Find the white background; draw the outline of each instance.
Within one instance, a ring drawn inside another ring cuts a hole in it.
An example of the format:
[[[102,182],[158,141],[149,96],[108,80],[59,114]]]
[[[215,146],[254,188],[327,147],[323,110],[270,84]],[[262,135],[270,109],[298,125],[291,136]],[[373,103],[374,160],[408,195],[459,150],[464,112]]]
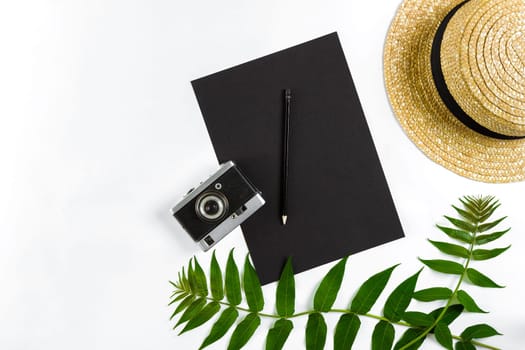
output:
[[[523,315],[522,292],[525,280],[522,270],[525,251],[524,183],[493,185],[474,182],[460,177],[431,162],[408,140],[391,112],[385,93],[382,72],[382,49],[386,31],[400,1],[387,0],[301,1],[106,1],[3,1],[0,10],[0,349],[197,349],[212,323],[179,337],[168,320],[173,308],[166,307],[171,290],[168,279],[175,279],[180,268],[195,254],[207,268],[210,256],[201,252],[167,212],[184,192],[216,169],[216,159],[190,85],[190,80],[334,31],[338,31],[397,208],[406,234],[406,238],[350,257],[343,286],[335,306],[346,307],[356,288],[371,274],[400,262],[386,291],[422,267],[416,257],[435,258],[443,257],[425,240],[446,238],[434,228],[434,223],[443,223],[442,214],[453,214],[449,205],[465,194],[493,194],[503,203],[498,212],[509,216],[505,226],[514,227],[498,245],[513,244],[512,248],[496,260],[474,264],[507,288],[497,290],[465,287],[490,314],[467,314],[453,324],[453,333],[459,334],[466,325],[487,322],[506,335],[486,340],[504,349],[522,349],[525,345],[525,319]],[[328,264],[296,276],[298,312],[307,309],[317,283],[333,264]],[[239,262],[247,250],[239,228],[216,247],[221,264],[232,246]],[[455,279],[424,269],[418,286],[452,285]],[[286,347],[290,349],[303,349],[305,317],[296,321]],[[374,321],[363,318],[355,349],[368,349]],[[269,323],[266,319],[246,348],[262,350]],[[264,287],[267,312],[273,312],[275,283]],[[328,349],[337,318],[329,316]],[[424,305],[412,304],[410,309],[438,307],[439,303]],[[225,349],[228,341],[224,339],[211,348]],[[380,314],[384,295],[372,311]],[[439,349],[432,339],[423,348]]]

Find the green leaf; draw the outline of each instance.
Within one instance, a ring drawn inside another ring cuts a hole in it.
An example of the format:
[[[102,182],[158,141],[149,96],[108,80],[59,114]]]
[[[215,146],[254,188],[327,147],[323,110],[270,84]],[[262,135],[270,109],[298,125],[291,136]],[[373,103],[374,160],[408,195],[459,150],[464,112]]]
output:
[[[183,289],[187,291],[191,291],[191,288],[186,274],[183,265],[182,270],[182,277],[181,281],[183,286]]]
[[[404,313],[403,318],[408,323],[413,326],[420,327],[427,327],[432,325],[435,319],[431,316],[422,312],[418,312],[410,311]]]
[[[493,222],[488,223],[478,226],[478,232],[480,232],[481,233],[489,230],[496,226],[505,219],[508,218],[505,216]]]
[[[199,350],[204,348],[210,345],[218,340],[224,336],[234,323],[238,316],[238,311],[233,307],[229,307],[223,311],[219,318],[214,324],[209,334],[200,346]]]
[[[493,204],[498,202],[495,198],[494,196],[483,196],[479,197],[480,202],[481,200],[480,210],[484,211]]]
[[[472,233],[476,231],[476,227],[473,225],[469,223],[462,220],[456,219],[451,217],[445,216],[446,219],[459,229],[467,232]]]
[[[496,232],[489,234],[481,235],[476,237],[476,244],[482,245],[493,241],[499,238],[509,231],[510,231],[510,228],[503,231]]]
[[[443,273],[460,275],[464,273],[464,268],[461,264],[454,262],[446,260],[438,260],[440,259],[432,260],[426,260],[419,258],[420,261],[433,270]]]
[[[358,290],[351,303],[350,310],[353,312],[360,314],[364,314],[368,313],[373,306],[384,289],[393,271],[398,265],[395,265],[387,269],[374,275],[365,281]]]
[[[351,349],[361,324],[359,317],[357,315],[348,313],[341,316],[336,326],[334,337],[334,350],[344,350]]]
[[[412,298],[413,293],[416,285],[417,280],[421,270],[418,271],[418,272],[404,281],[391,293],[386,302],[384,308],[383,313],[386,318],[394,322],[399,321],[402,317],[408,306]]]
[[[190,259],[188,267],[188,277],[187,275],[189,289],[190,289],[192,293],[196,293],[197,291],[197,286],[196,284],[194,271],[192,265],[193,259]]]
[[[226,295],[227,299],[231,305],[239,305],[242,299],[241,293],[241,289],[238,268],[233,257],[233,248],[229,254],[226,267],[225,278],[225,285]]]
[[[390,350],[393,344],[395,333],[394,328],[392,324],[386,321],[380,320],[376,325],[373,332],[372,336],[372,340],[371,349],[374,350]]]
[[[280,279],[277,286],[276,293],[276,307],[278,315],[284,317],[293,315],[295,308],[295,283],[291,256],[287,260],[287,261],[281,274]]]
[[[186,293],[185,293],[183,293],[179,295],[171,301],[168,305],[169,306],[170,306],[175,303],[188,296],[187,295]]]
[[[447,325],[449,325],[462,313],[464,309],[463,305],[459,304],[455,304],[448,307],[440,321]],[[443,310],[444,308],[442,307],[432,311],[430,314],[434,319],[437,319]]]
[[[284,319],[280,319],[275,322],[273,327],[269,331],[266,340],[266,345],[265,350],[278,350],[282,349],[290,333],[293,328],[293,323],[289,320]]]
[[[455,346],[455,350],[476,350],[476,347],[470,342],[457,341]]]
[[[224,297],[223,283],[222,272],[216,258],[215,251],[213,253],[210,264],[210,286],[211,292],[213,299],[218,300],[222,300]]]
[[[472,268],[468,268],[466,272],[469,279],[472,283],[476,285],[481,287],[496,288],[504,288],[504,286],[501,286],[497,284],[488,277],[476,270]]]
[[[439,229],[450,237],[457,240],[467,243],[471,243],[472,241],[472,236],[467,232],[451,228],[438,225],[437,226]]]
[[[198,327],[206,322],[217,313],[220,309],[219,303],[214,301],[208,304],[198,313],[192,318],[188,322],[184,328],[179,334],[180,335],[188,331]]]
[[[504,248],[497,248],[489,250],[481,249],[477,249],[472,252],[472,258],[475,260],[487,260],[495,257],[501,254],[507,250],[510,246],[510,245]]]
[[[414,293],[413,298],[420,301],[427,302],[438,300],[444,300],[449,299],[452,295],[452,290],[448,288],[440,287],[430,288],[421,290]]]
[[[189,295],[180,303],[171,316],[170,319],[171,320],[173,319],[175,315],[176,315],[185,309],[192,303],[195,298],[195,296],[193,295]]]
[[[261,311],[264,306],[264,299],[261,286],[260,281],[256,272],[254,268],[251,264],[247,255],[245,260],[243,281],[244,285],[244,291],[246,296],[246,300],[250,310],[256,312]]]
[[[479,208],[475,205],[468,199],[464,197],[459,199],[466,209],[473,213],[477,216],[481,215],[480,214]]]
[[[494,203],[482,213],[479,221],[481,223],[485,222],[494,212],[500,205],[500,203],[496,202]]]
[[[432,244],[442,252],[446,254],[447,254],[464,258],[468,258],[469,256],[469,251],[465,248],[461,246],[454,244],[443,242],[434,241],[429,239],[428,241]]]
[[[424,329],[408,328],[404,333],[395,345],[393,350],[397,350],[407,345],[413,341],[424,333]],[[417,349],[422,345],[425,340],[426,336],[423,336],[414,343],[408,347],[404,348],[406,350],[413,350]]]
[[[344,274],[347,257],[345,257],[338,262],[334,267],[332,267],[325,277],[324,277],[316,291],[314,298],[314,310],[319,311],[326,312],[330,310],[336,298],[341,285]]]
[[[477,216],[468,211],[466,211],[457,207],[453,205],[452,206],[458,213],[458,214],[471,223],[476,224],[478,221],[479,220]]]
[[[233,332],[228,346],[228,350],[237,350],[242,348],[247,343],[254,333],[260,324],[260,317],[255,313],[249,313],[237,326]]]
[[[478,307],[478,306],[472,297],[466,292],[462,290],[459,290],[456,295],[459,302],[464,306],[466,310],[470,312],[487,313],[487,312]]]
[[[174,329],[179,325],[191,319],[198,313],[199,313],[206,303],[206,302],[205,298],[199,298],[191,303],[187,309],[186,309],[177,323],[173,328]]]
[[[207,296],[208,292],[206,278],[205,274],[196,257],[194,257],[194,277],[196,292],[196,294],[203,296]]]
[[[320,313],[313,313],[309,315],[307,323],[305,337],[307,350],[322,350],[324,347],[326,339],[327,327],[323,317]]]
[[[440,344],[444,347],[449,350],[453,350],[452,343],[452,337],[451,332],[447,325],[443,322],[439,322],[436,326],[434,330],[435,337],[439,344]]]
[[[461,338],[465,341],[469,341],[473,339],[485,338],[497,335],[502,335],[493,328],[486,324],[476,324],[478,325],[471,326],[465,329],[461,334]]]

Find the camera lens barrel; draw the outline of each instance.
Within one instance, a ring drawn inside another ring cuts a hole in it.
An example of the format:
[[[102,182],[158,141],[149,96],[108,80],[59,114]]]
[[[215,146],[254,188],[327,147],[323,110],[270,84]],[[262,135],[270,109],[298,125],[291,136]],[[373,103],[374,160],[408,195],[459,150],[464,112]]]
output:
[[[195,210],[199,218],[206,221],[211,222],[217,221],[221,219],[227,213],[228,209],[228,200],[222,193],[213,191],[209,191],[204,193],[200,195],[196,201]]]

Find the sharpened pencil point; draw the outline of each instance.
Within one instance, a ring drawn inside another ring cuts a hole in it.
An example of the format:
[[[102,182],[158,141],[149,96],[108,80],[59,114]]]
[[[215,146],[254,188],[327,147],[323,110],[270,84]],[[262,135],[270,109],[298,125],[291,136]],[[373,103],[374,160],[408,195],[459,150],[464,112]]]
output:
[[[286,225],[287,220],[287,216],[285,215],[283,215],[282,218],[282,224],[285,225]]]

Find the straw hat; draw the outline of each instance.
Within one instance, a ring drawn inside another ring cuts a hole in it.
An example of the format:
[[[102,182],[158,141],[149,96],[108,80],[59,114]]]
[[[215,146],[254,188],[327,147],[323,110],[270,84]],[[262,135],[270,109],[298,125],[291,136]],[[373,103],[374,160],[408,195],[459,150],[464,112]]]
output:
[[[384,69],[386,89],[395,114],[408,136],[429,158],[460,175],[479,181],[490,182],[509,182],[525,180],[525,0],[404,0],[391,25],[386,41],[384,55]]]

